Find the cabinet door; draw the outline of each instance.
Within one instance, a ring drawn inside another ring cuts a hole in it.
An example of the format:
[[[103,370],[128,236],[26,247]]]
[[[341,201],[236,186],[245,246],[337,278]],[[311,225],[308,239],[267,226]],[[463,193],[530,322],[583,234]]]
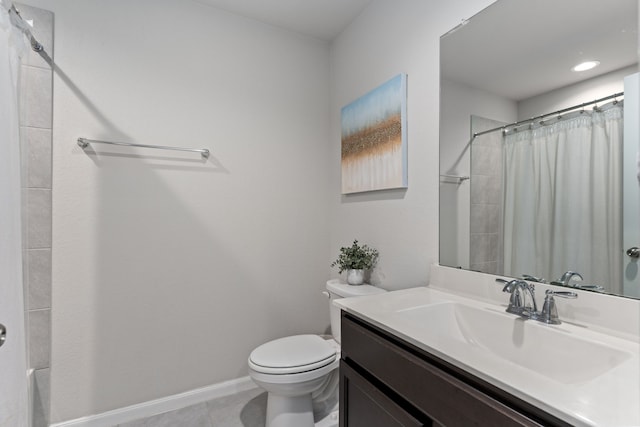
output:
[[[341,331],[342,339],[342,359],[352,366],[357,366],[360,372],[364,372],[389,389],[393,395],[401,396],[408,406],[415,408],[426,417],[449,427],[486,426],[514,427],[567,426],[565,422],[557,422],[555,418],[534,408],[533,414],[541,418],[542,424],[522,409],[522,402],[506,395],[493,396],[471,383],[471,376],[465,373],[464,379],[459,372],[457,377],[444,370],[441,365],[435,365],[426,354],[418,354],[398,345],[363,322],[353,320],[343,315]]]
[[[431,426],[431,422],[425,423],[419,421],[352,369],[345,361],[341,361],[340,368],[341,383],[340,398],[340,427],[389,427],[420,426]]]

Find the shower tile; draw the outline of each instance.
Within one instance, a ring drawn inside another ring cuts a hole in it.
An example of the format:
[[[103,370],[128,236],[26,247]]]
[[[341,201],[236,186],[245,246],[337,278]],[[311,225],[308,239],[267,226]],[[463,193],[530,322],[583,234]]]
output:
[[[142,419],[122,424],[118,427],[173,427],[177,426],[186,427],[218,427],[211,423],[207,410],[207,403],[201,403],[177,410]]]
[[[471,203],[482,203],[499,204],[501,201],[501,180],[499,176],[485,175],[477,175],[473,174],[471,180]]]
[[[502,167],[502,153],[501,148],[497,147],[488,146],[473,146],[471,154],[471,169],[474,174],[489,175],[500,175]]]
[[[26,194],[27,218],[27,249],[46,248],[51,248],[51,234],[52,230],[51,223],[51,190],[45,189],[27,189]]]
[[[22,289],[23,293],[23,298],[24,312],[26,312],[30,306],[30,300],[28,284],[30,279],[29,277],[28,264],[28,254],[26,248],[23,247],[21,252],[22,256],[22,275],[23,285]],[[22,228],[25,228],[24,218]]]
[[[471,206],[470,233],[496,233],[500,232],[500,212],[501,206],[496,204],[472,204]]]
[[[27,187],[32,188],[51,188],[51,147],[52,135],[51,130],[31,127],[21,127],[21,134],[23,146],[22,152],[24,153],[23,162],[26,171],[25,182]]]
[[[504,271],[504,267],[503,263],[504,259],[504,236],[503,227],[502,214],[500,220],[500,229],[497,235],[497,255],[496,274],[500,274]]]
[[[28,144],[26,134],[26,128],[21,126],[20,129],[20,160],[21,184],[21,188],[25,188],[28,187],[28,159],[29,155],[28,150]]]
[[[29,350],[30,368],[36,369],[47,368],[50,366],[51,331],[51,311],[47,309],[45,310],[36,310],[28,312],[29,320]]]
[[[472,234],[470,236],[470,264],[477,264],[497,261],[498,238],[497,234]]]
[[[214,426],[237,427],[265,427],[267,394],[264,390],[256,388],[247,391],[208,402],[208,411]]]
[[[33,21],[32,35],[43,45],[45,50],[50,57],[53,57],[53,28],[54,16],[52,12],[42,9],[18,3],[15,4],[22,16],[27,22]],[[42,58],[40,54],[30,49],[29,50],[24,63],[28,65],[45,68],[51,68],[45,59]]]
[[[22,74],[21,82],[20,111],[20,125],[25,126],[52,129],[52,74],[51,70],[23,65],[21,68]]]
[[[21,215],[22,227],[21,234],[23,245],[23,253],[28,247],[28,238],[27,240],[28,232],[28,201],[27,203],[28,197],[28,189],[22,187],[21,192]],[[27,258],[23,258],[23,265],[25,260]]]
[[[27,266],[28,300],[28,308],[31,310],[49,308],[51,307],[51,249],[32,249],[27,251]]]
[[[49,408],[50,404],[50,369],[40,369],[35,371],[35,387],[33,391],[33,427],[45,427],[49,426],[50,412]]]

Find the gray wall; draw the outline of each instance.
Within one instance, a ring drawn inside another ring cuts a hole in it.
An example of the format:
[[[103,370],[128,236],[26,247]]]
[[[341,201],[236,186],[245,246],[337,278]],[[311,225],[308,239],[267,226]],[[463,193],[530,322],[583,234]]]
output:
[[[172,0],[109,1],[29,0],[30,4],[53,10],[56,16],[56,57],[53,135],[53,256],[52,421],[63,421],[130,405],[246,375],[246,357],[255,346],[269,339],[301,332],[323,332],[329,323],[326,302],[319,294],[328,278],[337,273],[328,267],[340,247],[356,238],[381,250],[380,264],[372,281],[390,290],[426,284],[429,266],[438,260],[438,200],[439,36],[488,5],[490,0],[402,1],[375,0],[332,45],[222,12],[195,2]],[[409,189],[348,196],[340,196],[340,108],[400,72],[408,73]],[[79,136],[165,145],[209,147],[213,155],[205,164],[193,156],[96,146],[86,154],[74,143]]]
[[[247,375],[246,358],[253,348],[270,339],[303,332],[324,333],[329,323],[326,301],[320,293],[328,277],[328,252],[326,192],[329,65],[327,43],[225,13],[197,2],[172,0],[105,1],[32,1],[28,3],[54,11],[56,18],[56,66],[54,73],[53,168],[53,257],[52,370],[51,374],[52,422],[69,420],[171,395]],[[211,149],[211,157],[204,163],[198,155],[97,146],[85,152],[75,142],[80,137]]]
[[[438,140],[439,112],[439,37],[464,19],[474,15],[491,1],[436,1],[408,0],[404,1],[374,0],[332,45],[331,56],[332,71],[331,104],[332,131],[330,141],[329,199],[330,213],[331,253],[337,253],[338,249],[356,238],[380,250],[379,265],[371,280],[388,289],[399,289],[427,284],[430,265],[438,261],[438,195],[439,145]],[[408,99],[408,189],[383,191],[344,196],[340,195],[340,108],[401,72],[407,73]]]

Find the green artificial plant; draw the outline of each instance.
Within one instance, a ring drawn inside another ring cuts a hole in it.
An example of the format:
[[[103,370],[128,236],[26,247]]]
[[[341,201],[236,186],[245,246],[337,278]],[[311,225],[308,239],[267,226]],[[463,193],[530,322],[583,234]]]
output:
[[[367,270],[373,268],[377,261],[379,254],[377,250],[365,245],[360,246],[355,239],[351,247],[341,247],[339,257],[331,264],[331,268],[337,266],[339,269],[339,273],[352,269],[362,269]]]

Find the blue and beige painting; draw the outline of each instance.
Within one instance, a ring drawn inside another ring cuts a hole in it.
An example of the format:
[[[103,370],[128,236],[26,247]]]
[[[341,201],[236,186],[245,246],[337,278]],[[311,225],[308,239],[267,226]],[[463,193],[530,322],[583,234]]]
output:
[[[342,193],[346,194],[367,191],[407,187],[406,101],[406,74],[400,74],[346,106],[342,108],[341,116],[342,142],[341,160],[342,176]]]

